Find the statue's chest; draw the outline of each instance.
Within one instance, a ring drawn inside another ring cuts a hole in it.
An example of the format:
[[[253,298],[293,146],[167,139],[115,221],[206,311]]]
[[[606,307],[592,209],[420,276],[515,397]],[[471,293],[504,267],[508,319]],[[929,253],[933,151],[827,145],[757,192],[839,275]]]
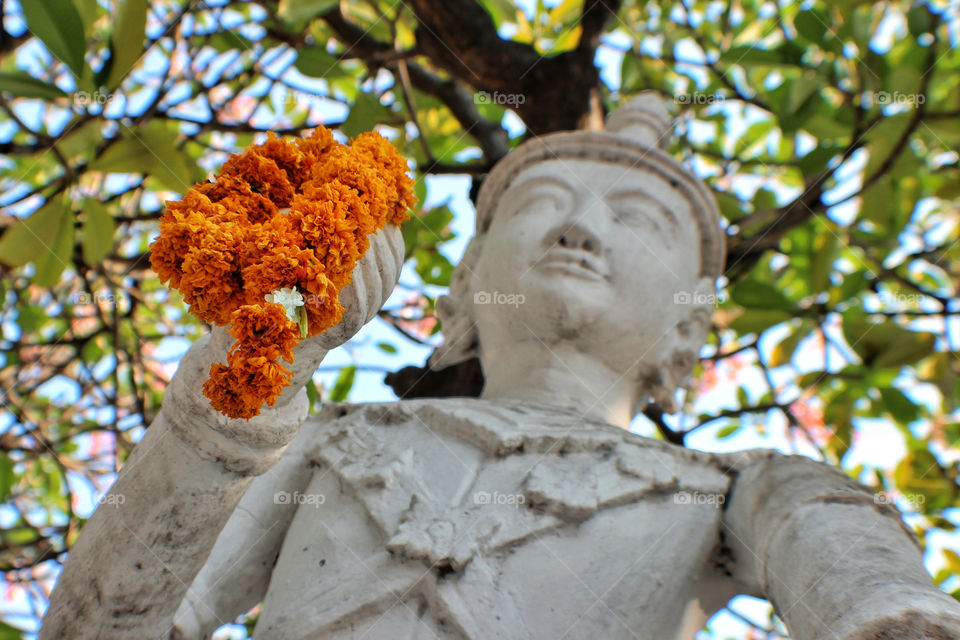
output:
[[[721,471],[682,452],[611,429],[567,428],[541,420],[510,420],[510,414],[444,411],[432,406],[426,410],[373,406],[362,413],[345,416],[319,437],[309,455],[314,464],[337,478],[342,488],[360,502],[379,529],[388,551],[396,557],[425,560],[431,566],[460,571],[479,555],[498,554],[567,527],[587,531],[583,525],[610,511],[642,504],[646,519],[671,511],[715,523],[730,481]]]
[[[517,414],[477,402],[430,402],[329,409],[315,424],[320,425],[306,453],[317,468],[304,495],[326,500],[301,506],[289,528],[258,626],[259,637],[392,639],[396,637],[460,639],[590,637],[687,639],[703,624],[696,591],[717,541],[721,506],[730,482],[709,457],[639,438],[615,429],[551,420],[548,414]],[[692,602],[696,606],[690,633],[678,636],[678,621],[685,620]]]

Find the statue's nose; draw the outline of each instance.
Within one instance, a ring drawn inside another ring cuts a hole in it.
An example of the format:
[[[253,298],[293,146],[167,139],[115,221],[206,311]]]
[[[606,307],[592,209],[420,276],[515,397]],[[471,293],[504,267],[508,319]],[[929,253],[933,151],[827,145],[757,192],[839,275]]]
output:
[[[581,206],[573,209],[562,223],[555,228],[552,242],[563,247],[585,251],[599,255],[602,251],[602,245],[601,238],[605,238],[610,231],[610,223],[613,214],[601,197],[590,197],[584,199]]]
[[[594,253],[598,252],[598,241],[594,236],[578,225],[573,225],[563,230],[557,242],[558,246],[574,249],[578,249]]]
[[[599,256],[602,252],[600,236],[596,233],[588,219],[582,218],[568,220],[553,228],[545,239],[545,250],[551,247],[561,247],[566,249],[583,251]]]

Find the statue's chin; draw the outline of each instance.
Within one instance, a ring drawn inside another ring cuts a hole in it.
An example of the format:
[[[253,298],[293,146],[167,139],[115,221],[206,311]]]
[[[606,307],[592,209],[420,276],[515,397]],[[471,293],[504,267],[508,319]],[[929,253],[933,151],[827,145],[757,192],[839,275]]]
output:
[[[533,338],[548,345],[558,342],[588,342],[592,333],[596,331],[608,311],[608,307],[595,301],[596,295],[575,293],[570,291],[540,291],[532,290],[527,296],[527,302],[514,310],[510,318],[511,332],[516,338],[523,339]]]
[[[538,315],[546,313],[552,316],[565,319],[565,323],[572,323],[576,326],[586,323],[593,323],[598,318],[610,313],[617,303],[617,294],[607,281],[588,279],[561,273],[557,274],[550,273],[549,277],[539,278],[528,283],[526,301],[529,312],[535,310]]]

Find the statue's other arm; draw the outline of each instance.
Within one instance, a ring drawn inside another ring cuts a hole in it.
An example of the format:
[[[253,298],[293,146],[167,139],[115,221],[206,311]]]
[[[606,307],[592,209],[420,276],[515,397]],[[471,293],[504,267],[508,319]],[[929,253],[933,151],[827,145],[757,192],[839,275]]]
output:
[[[353,283],[344,288],[339,297],[346,310],[341,323],[295,348],[294,378],[274,407],[265,407],[260,415],[248,421],[229,419],[213,410],[200,391],[212,361],[224,361],[232,339],[221,327],[196,342],[184,357],[164,399],[163,408],[123,466],[110,493],[83,528],[69,555],[54,591],[40,634],[40,640],[166,637],[171,631],[174,614],[214,545],[222,528],[255,477],[270,471],[307,416],[308,402],[303,388],[328,350],[345,342],[378,312],[396,283],[403,260],[403,240],[398,228],[391,223],[371,238],[371,247],[353,271]]]
[[[250,421],[228,419],[213,411],[199,391],[211,361],[225,353],[217,338],[228,334],[211,334],[197,341],[186,354],[166,394],[163,408],[122,468],[108,496],[87,523],[70,552],[52,597],[40,635],[41,639],[159,637],[171,624],[173,613],[240,498],[256,476],[267,471],[279,457],[307,414],[307,403],[302,395],[282,399]]]
[[[800,456],[764,456],[738,473],[725,511],[723,537],[734,558],[734,575],[752,591],[770,600],[795,640],[874,640],[878,638],[960,640],[960,603],[935,587],[923,565],[920,550],[895,509],[876,499],[870,491],[828,466]]]

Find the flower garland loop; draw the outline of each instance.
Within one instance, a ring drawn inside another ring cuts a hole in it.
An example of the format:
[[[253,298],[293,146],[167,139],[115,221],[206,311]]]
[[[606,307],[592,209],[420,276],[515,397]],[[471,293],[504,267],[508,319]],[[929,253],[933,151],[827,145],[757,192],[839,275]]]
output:
[[[215,181],[195,184],[180,201],[168,201],[160,225],[160,236],[150,245],[152,266],[163,282],[182,293],[191,313],[209,324],[230,325],[229,334],[237,340],[227,355],[227,364],[214,363],[202,388],[214,408],[229,417],[249,419],[259,414],[264,403],[272,407],[293,374],[280,362],[294,363],[293,347],[302,339],[320,334],[340,321],[344,311],[338,293],[351,282],[353,269],[369,247],[369,236],[389,223],[401,224],[416,201],[406,162],[388,141],[375,132],[362,133],[348,145],[337,142],[327,128],[319,127],[309,137],[293,140],[280,139],[271,134],[263,144],[253,145],[227,159]]]

